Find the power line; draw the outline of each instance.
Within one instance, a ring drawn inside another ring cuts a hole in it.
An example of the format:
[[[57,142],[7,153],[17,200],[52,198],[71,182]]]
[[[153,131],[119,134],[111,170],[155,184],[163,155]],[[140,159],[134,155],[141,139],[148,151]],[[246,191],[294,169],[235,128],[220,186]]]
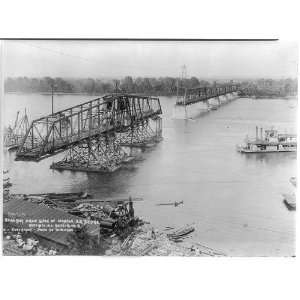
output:
[[[24,43],[24,42],[17,41],[18,43],[35,48],[46,51],[54,53],[60,55],[66,56],[77,59],[83,60],[94,64],[95,62],[95,60],[91,60],[83,57],[74,55],[60,51],[51,49],[44,47],[39,46],[28,43]]]

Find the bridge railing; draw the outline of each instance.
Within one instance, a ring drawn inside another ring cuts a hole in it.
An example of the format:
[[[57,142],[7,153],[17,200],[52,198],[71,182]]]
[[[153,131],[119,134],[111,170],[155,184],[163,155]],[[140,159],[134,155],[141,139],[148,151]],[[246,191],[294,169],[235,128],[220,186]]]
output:
[[[129,127],[139,123],[149,118],[152,118],[162,113],[159,99],[150,97],[134,95],[120,94],[114,94],[94,99],[86,102],[41,118],[34,120],[31,124],[17,152],[17,159],[39,160],[43,158],[54,154],[63,151],[71,145],[79,143],[91,137],[116,131],[125,131]]]

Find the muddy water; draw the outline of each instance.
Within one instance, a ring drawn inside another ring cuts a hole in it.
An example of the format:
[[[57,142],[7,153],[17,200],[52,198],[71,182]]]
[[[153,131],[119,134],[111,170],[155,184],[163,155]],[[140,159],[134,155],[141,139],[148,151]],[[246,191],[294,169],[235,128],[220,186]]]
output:
[[[296,175],[296,153],[282,153],[242,155],[235,150],[235,146],[244,140],[246,133],[250,136],[255,134],[255,125],[262,126],[267,129],[273,126],[281,131],[296,132],[296,101],[279,99],[238,99],[206,114],[200,110],[193,113],[193,119],[188,121],[173,119],[175,98],[160,97],[163,111],[163,132],[164,140],[154,148],[143,153],[144,160],[136,163],[133,170],[121,170],[111,174],[90,174],[65,171],[61,172],[49,169],[51,163],[60,159],[63,153],[39,162],[15,162],[13,153],[4,152],[4,167],[10,170],[10,178],[13,183],[12,192],[18,193],[59,192],[70,192],[86,190],[97,198],[133,196],[143,197],[145,201],[135,203],[136,214],[151,222],[156,227],[163,230],[165,226],[177,227],[187,224],[194,224],[196,231],[188,238],[188,242],[199,242],[234,256],[289,256],[295,253],[295,213],[287,210],[282,201],[281,193],[293,192],[293,188],[289,182],[289,178]],[[51,96],[35,95],[5,95],[4,120],[5,125],[13,121],[17,110],[21,111],[26,107],[31,118],[35,118],[51,111]],[[55,97],[55,110],[62,109],[87,100],[92,97],[63,95]],[[185,203],[179,207],[157,206],[162,202],[182,201]]]

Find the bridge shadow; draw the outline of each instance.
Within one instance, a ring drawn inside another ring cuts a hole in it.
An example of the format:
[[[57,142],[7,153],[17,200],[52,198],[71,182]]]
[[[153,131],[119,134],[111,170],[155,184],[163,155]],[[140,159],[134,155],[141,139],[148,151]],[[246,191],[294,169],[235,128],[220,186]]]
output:
[[[212,110],[204,109],[203,110],[199,110],[199,112],[198,112],[193,116],[190,118],[188,118],[188,120],[192,120],[196,121],[196,120],[208,115],[212,112]]]
[[[137,167],[131,167],[133,168],[121,169],[111,173],[87,173],[87,187],[91,194],[93,194],[94,198],[100,197],[103,198],[109,198],[118,196],[122,195],[122,197],[126,197],[128,192],[128,185],[130,178],[134,176],[137,171]]]

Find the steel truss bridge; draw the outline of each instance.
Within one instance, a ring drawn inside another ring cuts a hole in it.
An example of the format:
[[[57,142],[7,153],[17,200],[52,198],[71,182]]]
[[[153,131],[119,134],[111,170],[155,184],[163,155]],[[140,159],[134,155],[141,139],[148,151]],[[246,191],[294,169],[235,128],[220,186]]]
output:
[[[214,98],[218,98],[218,101],[220,96],[231,94],[239,91],[239,89],[238,85],[234,85],[230,84],[231,85],[227,85],[218,87],[202,87],[190,89],[187,89],[184,96],[177,100],[176,105],[181,106],[185,106],[190,105],[201,102],[206,102],[210,99]]]
[[[161,140],[161,116],[162,112],[160,102],[158,98],[137,95],[123,94],[111,94],[88,101],[83,103],[34,120],[29,127],[16,155],[16,160],[25,160],[38,161],[61,152],[66,151],[66,157],[61,161],[53,164],[51,167],[57,169],[64,169],[88,171],[112,171],[118,168],[121,162],[128,159],[128,155],[122,150],[122,146],[126,146],[131,147],[138,146],[142,147],[151,142],[153,143]]]

